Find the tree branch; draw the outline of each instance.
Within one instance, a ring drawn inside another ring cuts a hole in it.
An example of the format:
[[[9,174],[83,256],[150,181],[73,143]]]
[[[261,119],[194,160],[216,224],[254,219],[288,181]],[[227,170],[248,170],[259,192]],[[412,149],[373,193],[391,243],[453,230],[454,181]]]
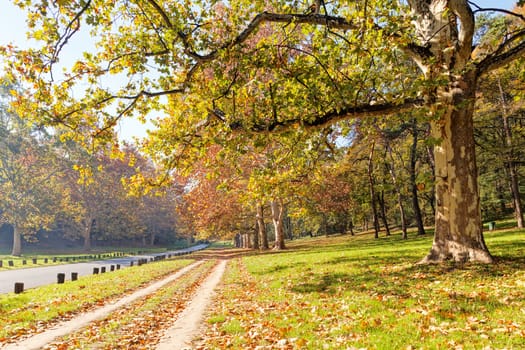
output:
[[[339,121],[346,120],[352,118],[364,118],[382,116],[409,111],[413,109],[424,105],[424,99],[406,99],[401,103],[397,104],[391,103],[378,104],[374,105],[368,104],[357,106],[352,106],[344,108],[340,110],[333,110],[309,120],[306,120],[300,117],[283,121],[273,120],[263,124],[257,124],[246,127],[241,122],[235,121],[228,126],[234,131],[241,130],[252,132],[272,132],[285,131],[298,125],[307,128],[323,128]],[[221,110],[215,109],[209,111],[211,116],[222,122],[226,122],[225,113]]]
[[[480,75],[503,66],[522,56],[525,52],[525,29],[523,29],[500,45],[500,47],[492,54],[484,58],[481,62],[477,63],[477,70]],[[504,52],[501,52],[513,42],[521,39],[522,40],[519,44],[508,50]]]
[[[474,15],[471,9],[465,1],[452,0],[448,2],[450,8],[460,21],[459,29],[460,29],[457,42],[459,58],[461,59],[461,66],[469,59],[472,48],[472,40],[475,28],[475,22]]]
[[[255,16],[253,20],[248,25],[237,37],[224,43],[216,49],[207,54],[203,55],[191,50],[187,40],[187,36],[183,33],[178,33],[186,48],[185,53],[199,62],[211,61],[216,58],[220,50],[227,49],[240,44],[247,40],[250,35],[263,23],[267,22],[280,23],[292,23],[303,24],[322,25],[329,28],[345,30],[359,29],[359,26],[346,20],[345,18],[316,14],[279,14],[266,12],[262,12]]]

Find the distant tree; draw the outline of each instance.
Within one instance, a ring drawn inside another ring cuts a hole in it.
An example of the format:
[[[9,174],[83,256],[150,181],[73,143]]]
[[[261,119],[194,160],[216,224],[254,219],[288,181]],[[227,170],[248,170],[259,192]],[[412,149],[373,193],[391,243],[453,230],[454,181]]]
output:
[[[6,100],[10,98],[10,90],[17,88],[9,83],[2,83],[0,89],[0,222],[10,224],[13,228],[14,240],[11,254],[17,256],[22,254],[22,237],[26,236],[29,240],[38,230],[47,228],[55,219],[55,215],[60,209],[62,201],[60,194],[58,180],[58,169],[55,155],[51,147],[51,143],[44,130],[33,127],[17,115],[9,111]]]

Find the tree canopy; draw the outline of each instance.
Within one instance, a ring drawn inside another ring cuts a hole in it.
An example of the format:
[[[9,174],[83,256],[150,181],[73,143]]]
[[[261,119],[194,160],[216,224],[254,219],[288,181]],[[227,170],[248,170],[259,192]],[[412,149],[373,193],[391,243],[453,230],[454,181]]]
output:
[[[121,118],[134,115],[142,119],[158,110],[158,129],[143,146],[168,172],[174,169],[190,169],[196,160],[205,156],[207,148],[214,144],[242,152],[248,145],[267,144],[278,138],[285,143],[302,134],[305,140],[338,133],[350,138],[359,120],[410,113],[431,125],[435,182],[435,240],[426,262],[447,260],[492,262],[492,258],[483,240],[474,139],[473,112],[480,77],[521,57],[525,51],[525,17],[518,11],[496,10],[506,15],[505,30],[488,42],[480,41],[475,15],[489,11],[466,0],[392,0],[316,2],[315,6],[301,1],[192,1],[148,0],[110,1],[81,0],[61,2],[14,1],[28,13],[29,37],[42,43],[38,49],[20,50],[11,45],[1,50],[8,58],[11,77],[24,82],[29,88],[13,103],[19,114],[47,125],[64,125],[73,131],[82,130],[86,135],[108,141],[114,136],[111,130]],[[96,44],[70,66],[63,67],[60,60],[69,43],[83,32],[88,33]]]

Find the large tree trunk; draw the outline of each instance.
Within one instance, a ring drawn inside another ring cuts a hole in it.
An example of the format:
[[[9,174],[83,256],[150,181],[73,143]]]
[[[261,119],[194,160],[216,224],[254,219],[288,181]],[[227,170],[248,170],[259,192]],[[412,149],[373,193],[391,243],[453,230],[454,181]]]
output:
[[[436,204],[435,233],[433,245],[429,254],[422,262],[436,262],[446,260],[452,260],[460,262],[473,261],[489,263],[493,260],[487,248],[483,238],[480,206],[480,200],[478,188],[473,129],[474,98],[476,87],[476,77],[473,72],[465,75],[449,90],[451,96],[449,104],[443,112],[441,118],[433,123],[433,136],[441,142],[435,146],[434,153],[436,170]]]
[[[283,217],[284,211],[284,206],[281,200],[274,200],[271,202],[272,220],[274,225],[275,231],[275,239],[274,250],[281,250],[286,249],[285,245],[284,236]]]
[[[19,230],[17,223],[15,222],[13,225],[13,243],[11,255],[14,256],[19,256],[21,255],[22,247],[22,240],[21,233]]]
[[[466,0],[447,1],[441,0],[407,0],[414,14],[414,27],[419,40],[427,45],[428,51],[422,55],[414,50],[409,53],[424,74],[428,82],[436,83],[423,92],[433,115],[432,124],[432,133],[434,138],[440,142],[434,147],[435,169],[435,233],[433,245],[429,254],[422,262],[434,262],[449,260],[461,262],[474,261],[489,263],[493,261],[483,238],[473,131],[473,116],[478,74],[482,73],[484,68],[479,69],[472,61],[473,36],[475,32],[475,18],[471,8]],[[437,84],[444,79],[448,79],[447,84]]]

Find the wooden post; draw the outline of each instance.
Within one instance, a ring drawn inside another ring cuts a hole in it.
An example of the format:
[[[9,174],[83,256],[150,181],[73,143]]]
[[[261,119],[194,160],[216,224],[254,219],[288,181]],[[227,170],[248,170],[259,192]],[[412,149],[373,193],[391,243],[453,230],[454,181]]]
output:
[[[93,274],[99,274],[99,268],[95,267],[93,269]]]
[[[57,283],[59,284],[63,284],[65,281],[65,273],[58,273],[57,276]]]
[[[76,281],[78,278],[78,273],[76,272],[72,272],[71,275],[71,281]]]
[[[106,271],[106,267],[101,267],[101,273],[105,273]]]
[[[115,265],[111,265],[110,267],[110,271],[114,271],[115,269]]]
[[[11,260],[8,261],[8,266],[11,267],[15,266],[14,265],[14,262]]]
[[[33,264],[37,264],[37,258],[32,258],[32,262]]]
[[[24,290],[24,283],[18,282],[16,282],[14,286],[14,292],[15,294],[19,294],[23,292]]]

